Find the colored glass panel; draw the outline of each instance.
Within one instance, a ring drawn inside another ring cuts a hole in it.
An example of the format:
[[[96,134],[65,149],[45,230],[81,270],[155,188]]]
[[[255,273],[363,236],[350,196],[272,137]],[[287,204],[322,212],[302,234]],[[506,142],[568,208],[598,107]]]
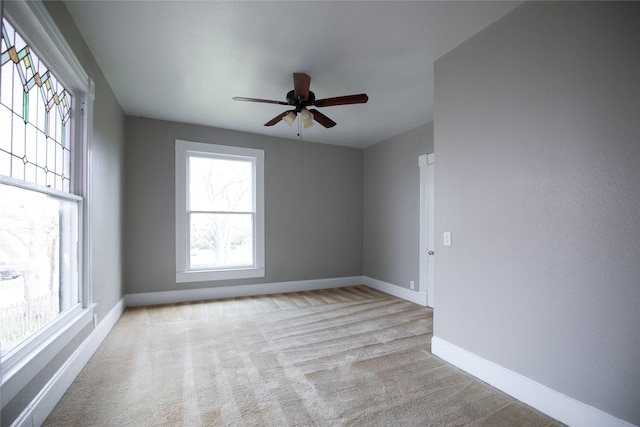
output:
[[[71,167],[70,134],[69,128],[72,115],[72,101],[71,96],[9,22],[3,18],[0,59],[2,69],[0,87],[0,119],[2,123],[0,134],[0,157],[2,161],[1,174],[68,192],[70,188]]]

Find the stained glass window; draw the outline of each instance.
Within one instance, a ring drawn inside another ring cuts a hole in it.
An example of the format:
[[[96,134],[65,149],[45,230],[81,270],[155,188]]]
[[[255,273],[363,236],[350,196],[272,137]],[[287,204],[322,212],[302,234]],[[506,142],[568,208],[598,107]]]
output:
[[[2,25],[0,91],[0,174],[17,179],[63,191],[70,192],[71,164],[71,96],[8,21],[3,18]]]

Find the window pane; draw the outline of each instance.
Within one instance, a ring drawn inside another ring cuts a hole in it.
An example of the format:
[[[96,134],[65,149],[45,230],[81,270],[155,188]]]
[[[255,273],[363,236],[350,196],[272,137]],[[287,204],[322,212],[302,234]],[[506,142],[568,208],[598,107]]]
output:
[[[13,116],[11,110],[7,108],[3,105],[0,105],[0,149],[8,153],[11,153],[12,137],[12,124]]]
[[[207,214],[195,213],[190,215],[190,246],[189,269],[203,269],[237,267],[247,267],[254,266],[253,214]]]
[[[13,79],[14,67],[12,62],[6,62],[1,68],[0,74],[2,74],[2,78],[0,82],[0,103],[9,109],[12,109],[13,105],[12,97],[13,95]],[[4,45],[4,38],[2,38],[2,52],[6,52],[6,48]]]
[[[225,159],[208,157],[200,157],[190,156],[189,161],[189,211],[243,212],[253,212],[253,163],[250,161]]]
[[[78,207],[76,202],[60,199],[40,193],[0,183],[0,279],[0,341],[3,354],[44,326],[59,314],[78,303],[77,245]]]

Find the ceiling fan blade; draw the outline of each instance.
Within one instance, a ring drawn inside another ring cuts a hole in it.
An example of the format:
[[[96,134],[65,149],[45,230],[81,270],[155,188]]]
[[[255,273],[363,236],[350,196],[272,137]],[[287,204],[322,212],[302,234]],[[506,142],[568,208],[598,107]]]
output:
[[[294,95],[296,100],[300,99],[301,96],[304,101],[307,101],[309,96],[309,90],[311,77],[306,74],[302,73],[293,73],[294,87]]]
[[[249,102],[266,103],[282,105],[290,105],[285,102],[281,101],[269,100],[252,98],[242,97],[233,97],[232,99],[236,101],[245,101]]]
[[[331,119],[319,111],[315,109],[311,109],[307,111],[312,112],[314,120],[316,121],[326,128],[330,128],[336,125],[336,122],[335,122]]]
[[[355,94],[357,95],[352,95],[336,97],[317,100],[313,103],[317,107],[322,107],[342,105],[353,104],[366,103],[368,100],[368,96],[365,94]]]
[[[280,122],[284,116],[288,114],[289,112],[290,111],[285,111],[264,124],[264,126],[272,126]]]

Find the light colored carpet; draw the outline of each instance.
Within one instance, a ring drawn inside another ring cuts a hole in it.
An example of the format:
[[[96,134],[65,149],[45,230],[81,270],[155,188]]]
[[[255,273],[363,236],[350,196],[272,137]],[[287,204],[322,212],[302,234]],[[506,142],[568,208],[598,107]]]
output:
[[[547,426],[560,424],[430,354],[433,311],[362,286],[347,288],[128,309],[45,422],[45,426],[390,426],[462,425]]]

